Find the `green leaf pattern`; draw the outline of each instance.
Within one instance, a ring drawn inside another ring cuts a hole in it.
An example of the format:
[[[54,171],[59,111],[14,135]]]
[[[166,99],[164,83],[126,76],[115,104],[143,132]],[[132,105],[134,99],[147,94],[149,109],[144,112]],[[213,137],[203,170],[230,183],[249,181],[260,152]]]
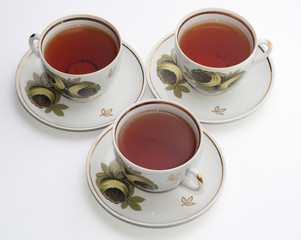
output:
[[[165,89],[169,91],[173,91],[174,95],[179,98],[182,98],[183,93],[188,93],[191,91],[183,84],[186,84],[186,81],[178,65],[178,63],[177,58],[175,53],[175,49],[172,49],[170,55],[164,54],[162,55],[160,59],[157,60],[157,74],[159,78],[163,83],[168,85]]]
[[[162,83],[169,85],[165,89],[168,91],[173,91],[174,95],[178,98],[182,98],[183,93],[190,93],[190,89],[183,85],[188,81],[189,84],[195,88],[201,90],[210,94],[222,93],[230,87],[237,83],[237,82],[246,72],[238,70],[227,74],[219,72],[214,72],[206,71],[199,69],[194,69],[190,71],[186,66],[182,66],[185,71],[182,72],[175,53],[175,49],[172,49],[170,55],[165,54],[161,55],[161,58],[157,60],[157,74]]]
[[[94,82],[83,81],[79,78],[71,79],[65,79],[51,73],[44,72],[40,75],[34,72],[32,76],[33,80],[29,80],[26,85],[25,90],[29,99],[33,104],[39,108],[44,109],[47,114],[52,112],[60,117],[64,116],[64,110],[67,110],[69,107],[63,104],[59,104],[60,99],[62,94],[69,98],[82,99],[90,97],[98,93],[101,88],[98,84],[92,83]]]
[[[27,93],[27,96],[32,103],[39,108],[44,109],[47,114],[52,112],[58,116],[62,117],[64,114],[63,110],[65,110],[69,108],[69,107],[63,104],[59,104],[59,103],[61,96],[59,92],[53,87],[51,83],[48,75],[44,72],[40,75],[35,72],[34,71],[33,76],[32,75],[33,80],[28,80],[25,88],[25,92]]]
[[[145,199],[139,196],[133,196],[135,187],[143,188],[149,190],[154,190],[158,188],[153,182],[141,175],[141,173],[133,170],[130,168],[126,167],[120,159],[116,159],[109,164],[101,163],[101,167],[102,171],[96,174],[96,184],[104,197],[113,203],[117,204],[121,204],[121,208],[124,209],[128,207],[136,211],[141,211],[142,209],[140,205]]]

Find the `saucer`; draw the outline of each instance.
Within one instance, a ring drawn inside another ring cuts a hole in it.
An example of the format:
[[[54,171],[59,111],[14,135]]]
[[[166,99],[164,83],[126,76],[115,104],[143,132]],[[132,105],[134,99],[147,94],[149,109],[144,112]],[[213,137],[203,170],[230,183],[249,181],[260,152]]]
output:
[[[170,64],[178,69],[175,54],[172,53],[174,46],[174,33],[168,35],[158,42],[150,53],[147,63],[146,74],[151,91],[156,98],[173,100],[174,101],[184,105],[195,113],[200,122],[205,123],[224,123],[240,119],[247,116],[255,111],[263,104],[271,90],[272,85],[274,81],[274,77],[273,64],[271,58],[269,57],[260,62],[254,64],[245,77],[236,87],[220,95],[214,96],[208,96],[202,95],[195,90],[185,80],[178,84],[177,90],[172,83],[174,82],[162,81],[157,74],[157,61],[159,60],[165,64]],[[257,53],[263,50],[259,46]]]
[[[52,108],[41,108],[33,103],[29,98],[26,90],[29,84],[43,81],[44,70],[40,59],[30,49],[21,60],[17,69],[16,78],[16,88],[19,99],[24,107],[33,117],[50,126],[60,129],[74,131],[85,131],[98,129],[109,125],[116,119],[120,112],[130,105],[138,101],[142,98],[146,84],[144,68],[141,59],[133,49],[127,43],[123,43],[122,61],[115,80],[111,87],[103,94],[96,99],[89,102],[83,103],[72,101],[62,96],[59,98],[59,102]]]
[[[116,174],[115,156],[112,141],[112,126],[110,126],[101,133],[93,144],[87,158],[87,176],[88,184],[92,193],[101,206],[111,214],[116,217],[126,222],[140,226],[157,228],[168,227],[181,224],[189,221],[199,216],[209,209],[216,201],[221,191],[224,181],[225,172],[224,167],[224,159],[221,150],[213,139],[204,131],[205,138],[201,158],[197,166],[201,173],[204,179],[204,186],[202,190],[194,192],[180,185],[180,186],[169,191],[158,193],[145,192],[134,186],[134,191],[127,199],[123,199],[121,193],[115,190],[119,188],[123,192],[128,192],[126,186],[120,182],[120,167]],[[100,183],[99,178],[108,180],[101,182]],[[109,191],[104,194],[103,191],[109,189]],[[112,191],[110,196],[110,189]]]

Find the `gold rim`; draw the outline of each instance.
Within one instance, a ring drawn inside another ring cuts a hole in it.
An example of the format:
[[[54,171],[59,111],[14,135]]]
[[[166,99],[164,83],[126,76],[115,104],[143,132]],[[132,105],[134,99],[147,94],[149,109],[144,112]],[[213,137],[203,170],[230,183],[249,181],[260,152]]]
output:
[[[152,223],[144,222],[130,218],[124,216],[109,206],[98,193],[93,182],[92,175],[92,159],[96,149],[98,145],[104,138],[106,136],[112,131],[112,127],[108,127],[99,137],[94,145],[92,145],[87,161],[87,174],[88,184],[92,193],[94,197],[106,211],[121,220],[125,222],[133,224],[139,226],[154,228],[161,228],[174,226],[182,224],[194,219],[204,213],[214,204],[218,197],[222,189],[224,182],[225,173],[224,162],[224,158],[219,148],[214,140],[204,131],[202,132],[207,136],[209,140],[214,146],[215,150],[217,151],[221,166],[221,175],[220,182],[215,194],[207,204],[206,206],[205,206],[194,214],[189,217],[185,217],[185,218],[168,223]],[[155,192],[151,194],[156,194]]]
[[[210,14],[214,14],[223,15],[233,19],[240,23],[248,30],[252,37],[253,48],[252,53],[255,49],[256,50],[255,42],[256,42],[254,35],[255,35],[255,31],[254,30],[248,22],[248,21],[244,19],[243,20],[241,16],[237,16],[235,12],[229,13],[225,12],[216,10],[210,10],[203,12],[194,14],[181,23],[181,24],[178,28],[177,34],[178,33],[179,33],[182,27],[185,23],[189,21],[193,18],[201,15]],[[175,37],[178,38],[178,36]]]
[[[249,115],[259,108],[259,107],[263,102],[266,98],[267,94],[269,93],[273,83],[274,82],[273,77],[273,65],[269,57],[267,57],[266,60],[268,64],[270,72],[269,84],[265,93],[257,104],[256,104],[250,109],[248,111],[238,115],[238,116],[223,120],[215,120],[201,119],[197,119],[202,123],[225,123],[230,122],[241,119]],[[156,98],[161,99],[165,99],[156,91],[156,87],[154,85],[154,80],[153,80],[151,68],[152,64],[156,64],[153,61],[153,60],[158,51],[164,43],[170,39],[170,38],[175,37],[175,33],[170,33],[172,34],[169,34],[160,41],[152,51],[147,64],[147,79],[150,86],[151,91]],[[263,48],[261,46],[257,47],[263,52],[264,52]]]
[[[26,52],[26,53],[21,60],[17,69],[16,80],[16,86],[17,94],[22,105],[27,111],[29,114],[41,122],[51,127],[62,130],[79,132],[90,131],[96,130],[107,126],[113,123],[116,119],[113,120],[107,123],[102,124],[98,126],[90,127],[87,128],[83,127],[75,128],[77,127],[71,127],[61,126],[53,123],[45,119],[37,114],[33,109],[33,108],[28,105],[22,92],[21,84],[21,80],[25,65],[32,56],[34,53],[30,50]],[[124,42],[123,41],[123,46],[129,51],[133,54],[139,65],[139,67],[141,71],[141,88],[136,99],[132,104],[138,102],[142,97],[145,90],[146,85],[145,72],[142,62],[140,58],[130,46]]]

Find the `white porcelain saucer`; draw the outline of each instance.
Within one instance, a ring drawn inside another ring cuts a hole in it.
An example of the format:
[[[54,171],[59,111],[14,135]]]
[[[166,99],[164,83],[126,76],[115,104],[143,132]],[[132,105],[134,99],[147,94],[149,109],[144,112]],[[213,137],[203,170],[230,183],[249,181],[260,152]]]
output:
[[[102,193],[99,186],[108,189],[109,181],[105,184],[101,185],[97,178],[101,176],[103,178],[105,172],[108,179],[116,182],[120,177],[113,177],[114,173],[113,169],[110,164],[115,161],[115,156],[112,141],[112,126],[108,126],[98,137],[92,146],[88,155],[87,162],[87,176],[88,184],[94,196],[103,208],[116,217],[124,221],[135,225],[158,228],[173,226],[187,222],[201,215],[213,205],[217,199],[223,186],[225,173],[224,164],[224,159],[221,150],[213,139],[205,132],[205,138],[202,151],[202,155],[197,167],[204,178],[204,188],[198,192],[194,192],[180,185],[180,186],[172,190],[161,193],[152,193],[141,190],[135,187],[131,197],[128,201],[115,203],[107,199]],[[114,199],[119,199],[115,190],[113,195]],[[119,186],[115,182],[115,186]]]
[[[74,131],[85,131],[98,129],[107,126],[113,122],[121,111],[130,105],[138,101],[142,98],[146,84],[144,68],[141,59],[133,49],[127,44],[123,42],[122,62],[114,83],[103,95],[92,101],[85,103],[80,103],[72,101],[64,97],[60,97],[60,102],[56,105],[58,109],[49,111],[44,108],[40,108],[33,104],[29,99],[26,92],[26,88],[28,82],[41,77],[43,72],[42,64],[39,58],[30,50],[22,58],[17,69],[16,78],[16,84],[17,94],[23,106],[33,117],[50,126],[60,129]]]
[[[272,61],[270,57],[260,62],[253,64],[252,68],[242,81],[234,88],[223,94],[216,96],[205,96],[198,93],[187,83],[181,84],[183,87],[181,93],[176,95],[170,85],[161,81],[157,74],[157,62],[164,54],[166,59],[171,59],[171,52],[174,47],[174,33],[171,33],[158,42],[150,53],[147,63],[146,74],[149,85],[152,92],[156,98],[169,99],[184,105],[195,113],[201,123],[224,123],[240,119],[252,113],[262,105],[267,96],[271,92],[271,87],[274,81],[274,74]],[[258,51],[263,51],[260,47]]]

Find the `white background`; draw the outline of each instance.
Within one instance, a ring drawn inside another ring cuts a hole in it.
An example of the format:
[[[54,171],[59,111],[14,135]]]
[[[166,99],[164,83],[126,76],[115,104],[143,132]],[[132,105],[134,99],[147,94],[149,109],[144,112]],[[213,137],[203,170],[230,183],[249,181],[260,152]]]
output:
[[[301,113],[301,60],[300,4],[298,0],[255,0],[251,1],[225,0],[177,0],[121,1],[107,0],[39,1],[29,0],[23,1],[3,0],[0,4],[0,25],[1,29],[0,48],[0,75],[1,79],[0,108],[1,112],[0,159],[0,239],[174,239],[301,239],[301,193],[300,121]],[[180,19],[189,12],[204,7],[221,7],[237,12],[247,19],[253,25],[259,37],[271,39],[274,47],[271,57],[274,63],[275,75],[275,84],[265,104],[256,112],[244,119],[232,123],[204,126],[220,145],[226,160],[226,181],[220,198],[210,210],[195,220],[180,226],[164,229],[151,229],[134,226],[114,218],[99,205],[91,194],[86,181],[86,159],[89,149],[101,130],[81,133],[70,132],[54,129],[41,123],[32,117],[24,110],[17,97],[15,87],[15,71],[20,60],[28,49],[28,37],[35,32],[40,33],[49,23],[58,18],[69,14],[82,13],[97,15],[110,21],[118,28],[123,39],[135,49],[145,63],[150,52],[155,44],[168,33],[174,30]]]

